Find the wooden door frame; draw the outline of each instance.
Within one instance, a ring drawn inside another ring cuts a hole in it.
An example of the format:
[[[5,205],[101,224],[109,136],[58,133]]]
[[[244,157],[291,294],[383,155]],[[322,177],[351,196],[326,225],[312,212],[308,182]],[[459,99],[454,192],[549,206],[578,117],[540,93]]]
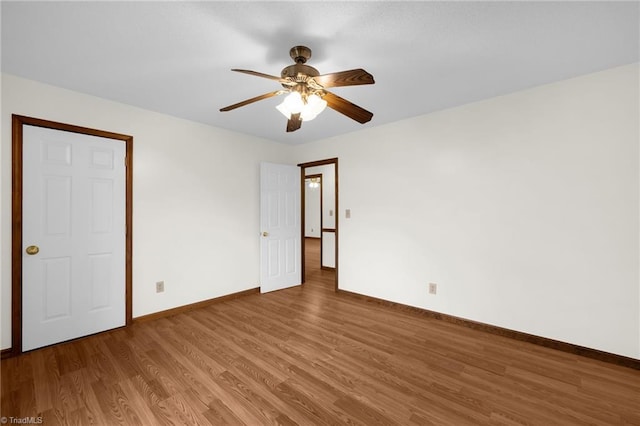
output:
[[[22,218],[23,186],[23,126],[28,125],[118,140],[125,142],[125,222],[126,226],[125,243],[125,326],[129,326],[132,322],[132,225],[133,137],[126,135],[62,123],[30,117],[13,114],[12,119],[12,283],[11,348],[2,351],[2,358],[22,354],[22,270],[23,222]]]
[[[339,201],[338,192],[339,188],[338,169],[338,158],[329,158],[329,159],[297,164],[301,169],[300,177],[301,181],[301,269],[302,283],[306,282],[305,271],[305,190],[304,185],[306,177],[306,169],[308,168],[326,165],[334,165],[334,185],[335,217],[335,231],[334,235],[335,247],[335,284],[334,291],[338,292],[339,286],[339,259],[338,255],[339,249]],[[323,230],[321,227],[321,237]],[[321,253],[321,263],[322,261],[322,251]]]

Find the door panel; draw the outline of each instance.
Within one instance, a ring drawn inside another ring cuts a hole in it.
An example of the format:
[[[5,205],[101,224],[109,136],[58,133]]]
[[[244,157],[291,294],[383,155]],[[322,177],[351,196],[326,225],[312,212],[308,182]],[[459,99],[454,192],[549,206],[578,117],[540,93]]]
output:
[[[261,292],[273,291],[301,284],[300,192],[300,170],[294,166],[266,163],[261,163]]]
[[[62,257],[60,258],[51,258],[42,260],[44,272],[43,276],[44,296],[44,320],[49,321],[71,317],[71,257]]]
[[[111,305],[109,291],[110,284],[113,280],[111,266],[113,263],[113,255],[108,254],[95,254],[89,256],[90,269],[89,270],[90,284],[89,282],[90,296],[89,312],[107,308]]]
[[[126,325],[126,224],[126,197],[125,144],[118,140],[26,125],[23,128],[23,182],[22,322],[22,350],[24,351]],[[26,253],[26,246],[39,246],[39,253],[31,255]]]
[[[287,238],[284,243],[285,249],[285,273],[290,274],[295,273],[297,269],[296,263],[299,261],[296,249],[298,245],[296,238]]]
[[[71,222],[71,178],[66,176],[44,176],[44,187],[42,204],[43,208],[43,214],[45,218],[45,228],[44,233],[48,236],[59,236],[68,238],[70,234]]]
[[[112,230],[113,200],[113,181],[102,179],[92,179],[90,182],[90,210],[89,214],[90,220],[90,230],[92,234],[109,234]]]

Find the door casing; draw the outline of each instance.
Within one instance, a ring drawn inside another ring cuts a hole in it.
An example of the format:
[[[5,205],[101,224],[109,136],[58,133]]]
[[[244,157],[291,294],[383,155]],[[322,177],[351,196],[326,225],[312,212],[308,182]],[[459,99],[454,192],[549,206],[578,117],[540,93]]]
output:
[[[133,137],[126,135],[46,120],[13,114],[12,119],[12,314],[11,349],[2,351],[2,357],[13,356],[22,353],[22,248],[23,244],[22,235],[23,161],[23,126],[28,125],[95,136],[122,141],[126,145],[125,192],[125,221],[126,225],[125,246],[125,319],[126,327],[132,323],[132,227]]]
[[[305,233],[305,194],[304,187],[306,175],[305,169],[318,166],[329,165],[334,165],[334,182],[335,212],[335,284],[334,291],[338,292],[339,286],[339,259],[338,255],[339,243],[339,200],[338,191],[339,187],[338,170],[338,158],[331,158],[322,160],[298,164],[301,169],[300,177],[301,179],[301,230],[301,263],[302,282],[305,283],[305,241],[304,237]]]

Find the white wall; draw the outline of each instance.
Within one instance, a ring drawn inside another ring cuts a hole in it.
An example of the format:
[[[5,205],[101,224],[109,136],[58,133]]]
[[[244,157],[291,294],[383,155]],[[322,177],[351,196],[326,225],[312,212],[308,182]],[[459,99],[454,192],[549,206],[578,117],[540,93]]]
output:
[[[305,170],[306,175],[318,174],[322,175],[322,227],[325,229],[335,229],[335,217],[336,213],[335,208],[335,166],[332,164],[307,168]],[[322,232],[322,254],[321,265],[324,267],[335,268],[335,233],[331,232]],[[326,158],[320,158],[316,160],[323,160]]]
[[[640,359],[639,216],[639,72],[635,64],[544,86],[294,148],[298,162],[340,157],[340,285],[342,289]],[[438,295],[428,295],[428,282],[438,283]],[[345,208],[352,211],[352,219],[344,219]]]
[[[211,127],[2,74],[2,141],[0,163],[2,216],[1,221],[1,348],[10,347],[11,251],[11,117],[13,113],[131,135],[134,139],[133,270],[133,313],[135,317],[256,287],[259,278],[259,161],[287,163],[289,148],[284,145]],[[165,293],[155,294],[155,281],[165,280]],[[212,114],[218,113],[212,104]]]
[[[305,237],[320,238],[321,234],[321,192],[321,187],[309,187],[310,180],[308,178],[305,182]]]

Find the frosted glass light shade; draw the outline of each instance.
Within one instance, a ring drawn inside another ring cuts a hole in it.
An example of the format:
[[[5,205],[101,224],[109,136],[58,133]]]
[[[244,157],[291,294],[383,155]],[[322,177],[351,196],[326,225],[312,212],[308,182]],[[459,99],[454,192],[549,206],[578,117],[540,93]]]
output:
[[[288,119],[290,118],[291,113],[287,108],[284,102],[283,102],[276,106],[276,109],[279,111]]]
[[[304,121],[311,121],[321,112],[325,109],[327,102],[318,96],[314,94],[307,97],[305,102],[299,92],[292,92],[285,98],[283,102],[276,107],[288,120],[292,114],[301,113],[300,118]]]
[[[306,107],[311,108],[315,115],[316,115],[320,114],[326,107],[327,106],[327,102],[317,95],[313,94],[307,98],[307,102]]]
[[[292,113],[299,113],[303,110],[304,104],[300,92],[292,92],[285,98],[284,103],[288,110]]]
[[[309,108],[303,108],[300,117],[301,118],[303,122],[307,122],[313,120],[317,115],[318,114],[314,114]]]
[[[311,121],[319,114],[323,111],[327,104],[328,103],[318,96],[313,94],[307,98],[307,102],[304,106],[301,113],[301,117],[303,121]]]
[[[305,105],[299,92],[291,92],[283,101],[283,102],[276,107],[285,117],[290,118],[291,114],[300,113]]]

